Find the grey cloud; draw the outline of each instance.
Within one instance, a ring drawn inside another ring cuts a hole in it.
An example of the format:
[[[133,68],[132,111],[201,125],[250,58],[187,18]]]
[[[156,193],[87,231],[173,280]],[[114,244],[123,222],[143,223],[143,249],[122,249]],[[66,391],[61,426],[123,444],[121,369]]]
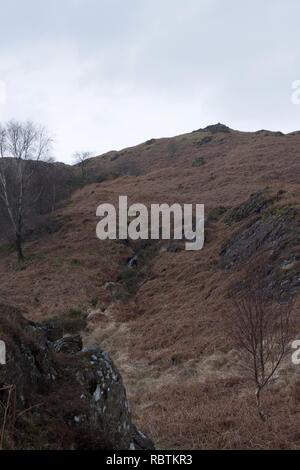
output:
[[[7,82],[7,106],[0,106],[0,119],[29,118],[43,122],[56,137],[56,152],[59,159],[68,161],[73,151],[90,148],[97,153],[138,143],[153,136],[173,135],[189,131],[215,121],[223,121],[232,127],[244,129],[274,128],[289,131],[300,127],[300,106],[293,106],[290,99],[292,81],[300,78],[298,38],[298,22],[300,7],[298,0],[268,0],[262,1],[216,0],[54,0],[46,3],[35,0],[7,2],[0,0],[1,14],[0,47],[0,80]]]

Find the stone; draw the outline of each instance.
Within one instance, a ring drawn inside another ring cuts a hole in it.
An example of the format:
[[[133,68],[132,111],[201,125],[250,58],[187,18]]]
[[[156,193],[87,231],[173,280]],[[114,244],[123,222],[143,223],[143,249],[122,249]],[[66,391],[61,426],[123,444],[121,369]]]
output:
[[[137,429],[134,425],[133,428],[133,439],[131,444],[131,448],[134,450],[154,450],[155,448],[153,441],[146,436],[141,432],[137,430]]]
[[[73,336],[69,335],[70,336],[65,336],[59,340],[55,341],[52,347],[55,352],[61,352],[65,354],[73,354],[81,351],[82,349],[82,339],[80,335]]]

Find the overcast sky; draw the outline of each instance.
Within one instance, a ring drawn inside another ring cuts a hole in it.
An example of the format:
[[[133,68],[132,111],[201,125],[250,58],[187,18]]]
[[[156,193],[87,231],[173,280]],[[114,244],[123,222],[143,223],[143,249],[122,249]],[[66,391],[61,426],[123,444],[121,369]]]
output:
[[[1,29],[0,38],[0,102],[3,97],[3,82],[6,86],[6,104],[0,103],[0,120],[15,119],[30,119],[46,125],[55,138],[54,154],[58,160],[70,162],[72,153],[78,150],[91,150],[95,154],[136,144],[153,137],[169,136],[191,131],[218,121],[240,130],[257,130],[263,128],[286,131],[300,129],[300,106],[291,104],[292,82],[300,78],[300,57],[299,36],[300,0],[48,0],[0,0]]]

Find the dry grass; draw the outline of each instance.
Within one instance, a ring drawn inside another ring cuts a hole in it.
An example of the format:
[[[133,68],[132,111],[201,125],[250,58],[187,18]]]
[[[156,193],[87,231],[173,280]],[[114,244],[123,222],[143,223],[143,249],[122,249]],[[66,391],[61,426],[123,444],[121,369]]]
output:
[[[139,414],[137,418],[140,425],[144,425],[145,431],[151,434],[161,448],[177,449],[278,449],[299,448],[300,442],[299,426],[300,422],[300,410],[299,405],[290,403],[292,396],[286,391],[273,390],[265,395],[265,407],[268,411],[269,417],[266,423],[262,422],[256,411],[254,398],[246,383],[237,378],[233,378],[229,380],[209,381],[205,384],[192,380],[175,384],[167,384],[156,390],[149,389],[143,396],[142,400],[137,397]]]

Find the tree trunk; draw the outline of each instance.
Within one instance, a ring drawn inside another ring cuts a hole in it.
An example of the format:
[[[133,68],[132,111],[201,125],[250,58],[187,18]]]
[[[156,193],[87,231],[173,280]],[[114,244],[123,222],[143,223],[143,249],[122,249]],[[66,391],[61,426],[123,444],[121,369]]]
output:
[[[52,205],[52,212],[56,211],[55,210],[56,202],[56,186],[54,182],[53,186]]]
[[[261,420],[265,422],[266,420],[266,418],[262,410],[261,405],[261,395],[260,397],[261,392],[261,388],[258,387],[256,390],[256,403],[258,414]]]
[[[23,178],[23,174],[24,170],[23,165],[22,167],[21,165],[20,176],[20,186],[18,202],[17,219],[16,241],[16,248],[17,252],[18,262],[20,262],[24,261],[24,257],[22,249],[22,237],[23,215],[23,188],[24,190],[23,183],[24,185]],[[23,163],[21,160],[20,163],[22,165]]]
[[[18,262],[23,262],[25,258],[24,257],[22,249],[22,238],[21,233],[17,233],[16,236],[16,248],[18,260]]]

